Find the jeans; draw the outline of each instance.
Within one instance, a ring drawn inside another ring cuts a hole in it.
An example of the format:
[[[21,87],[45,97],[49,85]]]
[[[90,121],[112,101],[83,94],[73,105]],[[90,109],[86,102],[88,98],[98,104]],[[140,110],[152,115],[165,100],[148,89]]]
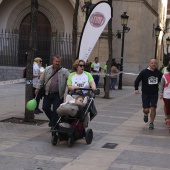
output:
[[[115,86],[117,81],[117,78],[111,78],[110,88],[111,90],[115,90]]]
[[[61,100],[59,94],[60,93],[56,92],[54,93],[49,93],[49,94],[44,96],[43,105],[43,109],[47,117],[49,118],[50,122],[49,124],[52,126],[56,126],[55,125],[58,119],[57,109],[63,101],[64,99],[62,98]],[[51,108],[52,105],[52,110]]]

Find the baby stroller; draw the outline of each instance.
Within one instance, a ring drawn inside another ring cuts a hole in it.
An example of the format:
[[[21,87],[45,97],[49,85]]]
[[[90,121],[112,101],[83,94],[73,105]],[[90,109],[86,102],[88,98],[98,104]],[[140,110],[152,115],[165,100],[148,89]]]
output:
[[[84,100],[82,104],[78,104],[78,110],[71,108],[73,113],[75,111],[77,112],[73,115],[69,115],[68,113],[60,113],[58,109],[57,108],[57,112],[59,116],[59,118],[55,126],[51,131],[52,135],[51,141],[52,145],[56,145],[58,141],[64,141],[62,140],[68,141],[68,146],[71,147],[74,145],[74,142],[80,139],[85,138],[85,140],[87,144],[91,144],[93,137],[93,133],[92,129],[88,129],[88,120],[90,120],[90,121],[97,115],[97,111],[94,104],[94,100],[95,96],[97,93],[92,90],[93,89],[91,89],[83,88],[79,89],[69,93],[72,97],[76,95],[83,96],[84,98]],[[83,91],[88,91],[88,93],[84,94]],[[66,99],[67,101],[67,96]]]

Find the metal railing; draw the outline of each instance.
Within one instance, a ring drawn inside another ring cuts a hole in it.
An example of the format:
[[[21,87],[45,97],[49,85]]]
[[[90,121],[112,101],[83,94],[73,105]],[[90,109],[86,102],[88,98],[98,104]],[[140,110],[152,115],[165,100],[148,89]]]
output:
[[[27,35],[22,32],[22,33],[17,30],[13,31],[4,31],[2,30],[0,34],[0,66],[10,66],[21,67],[26,66],[26,62],[25,55],[29,48],[29,35]],[[65,34],[56,34],[54,33],[49,36],[50,35],[37,36],[37,53],[35,57],[37,56],[42,58],[43,60],[43,66],[49,65],[53,62],[51,60],[54,55],[58,54],[62,56],[62,65],[67,68],[70,69],[72,68],[72,39],[71,35]]]

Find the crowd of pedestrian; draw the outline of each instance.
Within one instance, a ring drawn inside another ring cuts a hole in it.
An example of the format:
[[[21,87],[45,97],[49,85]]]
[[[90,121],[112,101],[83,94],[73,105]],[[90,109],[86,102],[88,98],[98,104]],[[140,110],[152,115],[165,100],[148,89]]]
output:
[[[95,59],[92,63],[88,61],[86,62],[82,60],[76,60],[73,64],[73,72],[69,73],[68,69],[62,67],[62,56],[53,56],[53,64],[49,66],[44,69],[42,66],[42,59],[39,57],[35,57],[33,65],[33,90],[34,92],[33,97],[36,98],[37,103],[37,107],[34,111],[35,114],[43,113],[44,111],[49,120],[49,126],[53,127],[58,119],[56,111],[59,106],[64,102],[64,95],[66,88],[70,91],[84,87],[85,88],[91,88],[95,90],[99,83],[100,75],[102,69],[98,57],[95,57]],[[164,103],[165,121],[170,123],[170,59],[168,65],[160,70],[157,69],[157,60],[153,58],[149,60],[149,64],[146,68],[141,71],[137,77],[134,82],[135,94],[139,94],[139,86],[141,81],[142,103],[143,111],[144,115],[143,119],[146,124],[149,120],[149,129],[154,130],[154,122],[156,115],[156,110],[157,106],[158,98],[163,99]],[[107,61],[103,67],[104,79],[104,92],[106,88],[106,74],[110,76],[110,90],[116,90],[115,86],[117,81],[120,67],[119,63],[117,63],[115,59],[112,59],[110,70],[108,70],[108,66],[109,62]],[[43,97],[43,106],[42,105],[43,112],[39,107],[39,103]],[[45,95],[42,97],[41,90],[44,85],[45,89]]]

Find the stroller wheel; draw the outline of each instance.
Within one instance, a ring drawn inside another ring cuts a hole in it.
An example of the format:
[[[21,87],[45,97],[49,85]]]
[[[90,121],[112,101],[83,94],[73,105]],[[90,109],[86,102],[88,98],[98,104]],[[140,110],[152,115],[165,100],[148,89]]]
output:
[[[71,137],[69,137],[68,141],[68,145],[69,147],[73,147],[74,143],[74,139],[71,135]]]
[[[57,143],[58,141],[58,136],[56,134],[52,133],[52,135],[51,142],[54,147]]]
[[[85,138],[87,144],[91,144],[91,143],[93,139],[93,133],[92,129],[87,129],[86,133]]]

